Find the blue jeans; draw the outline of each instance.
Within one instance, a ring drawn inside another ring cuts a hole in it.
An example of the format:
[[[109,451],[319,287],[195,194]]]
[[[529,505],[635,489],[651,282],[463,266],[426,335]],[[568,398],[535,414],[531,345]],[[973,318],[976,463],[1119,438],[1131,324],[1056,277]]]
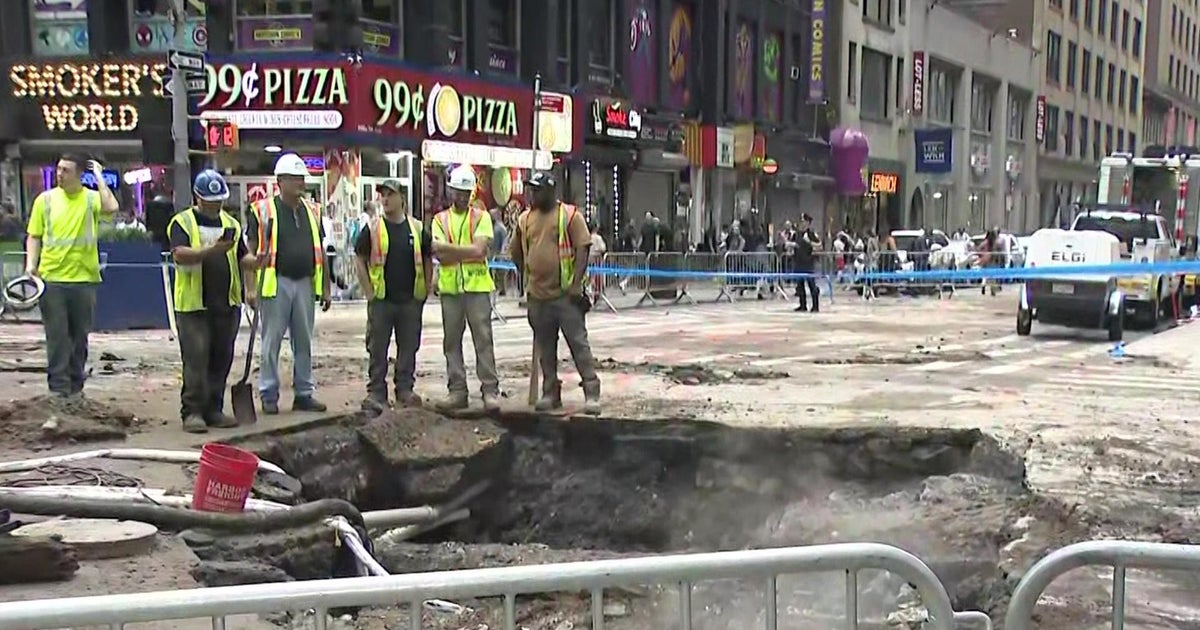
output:
[[[315,388],[312,375],[312,344],[316,305],[312,278],[296,280],[279,276],[277,280],[277,296],[260,300],[262,311],[260,324],[262,331],[259,384],[260,399],[265,403],[278,403],[280,383],[278,361],[284,335],[289,332],[293,361],[293,376],[294,398],[299,399],[312,398]]]

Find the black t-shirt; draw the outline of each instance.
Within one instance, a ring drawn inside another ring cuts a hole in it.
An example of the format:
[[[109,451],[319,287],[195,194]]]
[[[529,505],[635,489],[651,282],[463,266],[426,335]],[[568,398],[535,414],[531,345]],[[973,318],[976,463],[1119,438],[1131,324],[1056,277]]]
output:
[[[811,229],[799,231],[795,238],[796,245],[794,253],[797,266],[806,269],[812,269],[815,263],[814,256],[814,245],[820,241]]]
[[[413,237],[408,221],[396,223],[384,218],[388,236],[388,251],[384,266],[385,300],[391,302],[400,302],[412,299],[415,286],[415,268]],[[372,230],[377,225],[373,222],[362,228],[355,243],[355,252],[360,258],[369,259],[371,250]],[[421,251],[426,264],[430,264],[432,236],[428,229],[422,229],[421,240]]]
[[[215,312],[228,312],[232,310],[229,300],[230,267],[226,256],[214,256],[204,259],[201,266],[203,301],[206,309]],[[206,247],[216,242],[224,231],[220,217],[209,217],[198,211],[193,211],[200,234],[201,247]],[[170,248],[191,246],[191,239],[177,220],[171,224],[169,232]],[[236,245],[237,257],[239,261],[248,251],[244,239],[240,239]]]
[[[305,207],[293,209],[285,204],[277,195],[275,199],[277,233],[276,274],[296,281],[311,278],[315,270],[312,229]],[[252,212],[247,215],[247,233],[256,236],[258,231],[257,217]],[[323,242],[325,235],[322,223],[318,220],[319,239]]]

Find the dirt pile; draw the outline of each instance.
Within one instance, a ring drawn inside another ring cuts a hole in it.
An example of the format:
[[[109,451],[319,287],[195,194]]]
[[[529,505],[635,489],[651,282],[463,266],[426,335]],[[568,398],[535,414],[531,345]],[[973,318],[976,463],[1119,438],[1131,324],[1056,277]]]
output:
[[[663,377],[675,383],[688,386],[720,384],[741,381],[760,381],[789,378],[789,372],[749,367],[723,368],[709,365],[695,364],[670,365],[650,362],[624,362],[609,358],[597,360],[597,370],[630,373],[655,374]]]
[[[138,429],[142,422],[131,413],[109,405],[80,397],[66,398],[48,395],[0,404],[0,426],[4,427],[10,441],[33,447],[46,446],[54,444],[120,440]]]

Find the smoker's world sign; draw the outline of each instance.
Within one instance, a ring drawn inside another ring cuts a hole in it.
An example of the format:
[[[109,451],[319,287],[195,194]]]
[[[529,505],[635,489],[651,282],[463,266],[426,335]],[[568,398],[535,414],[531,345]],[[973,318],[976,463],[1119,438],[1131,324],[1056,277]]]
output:
[[[163,98],[162,82],[165,69],[162,63],[136,62],[64,62],[51,63],[15,64],[9,68],[9,96],[19,101],[31,101],[37,104],[45,130],[51,134],[72,133],[125,133],[137,130],[143,104],[151,97]]]

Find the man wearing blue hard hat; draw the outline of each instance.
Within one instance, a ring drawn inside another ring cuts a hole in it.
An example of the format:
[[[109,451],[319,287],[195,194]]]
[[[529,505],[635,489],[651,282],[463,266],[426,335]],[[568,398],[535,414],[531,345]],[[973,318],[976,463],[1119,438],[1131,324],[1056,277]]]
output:
[[[228,185],[219,172],[209,169],[197,174],[193,189],[198,205],[174,215],[168,226],[168,237],[176,268],[173,297],[183,369],[181,400],[181,414],[184,430],[190,433],[204,433],[210,428],[228,428],[237,426],[236,420],[224,413],[224,392],[231,368],[243,301],[252,305],[256,302],[254,277],[255,261],[244,242],[240,223],[222,208],[229,195]]]

